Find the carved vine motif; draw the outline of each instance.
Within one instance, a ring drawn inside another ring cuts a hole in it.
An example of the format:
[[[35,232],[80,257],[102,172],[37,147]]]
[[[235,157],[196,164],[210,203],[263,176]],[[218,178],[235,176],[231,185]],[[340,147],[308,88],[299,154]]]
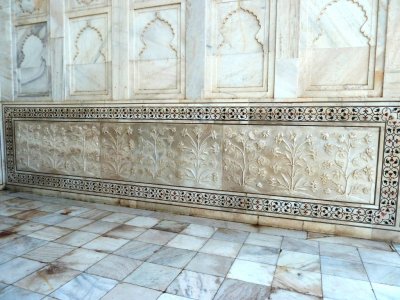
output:
[[[232,48],[238,48],[238,46],[236,45],[232,45],[229,37],[227,36],[227,32],[230,32],[232,30],[238,30],[237,25],[232,21],[236,17],[240,18],[240,14],[241,15],[248,17],[257,25],[257,29],[252,37],[257,44],[261,51],[262,52],[264,48],[263,42],[258,35],[262,28],[261,20],[259,18],[256,13],[255,13],[249,9],[243,7],[240,0],[238,0],[237,8],[226,15],[223,20],[220,26],[220,30],[219,31],[222,37],[222,42],[218,45],[218,49],[221,49],[223,46],[228,45]],[[244,34],[251,34],[249,33],[244,31]],[[243,46],[239,48],[245,48]],[[227,31],[227,27],[229,27]]]
[[[368,15],[367,11],[361,3],[357,0],[333,0],[324,6],[324,7],[320,12],[318,16],[316,21],[318,29],[318,33],[314,40],[313,39],[313,44],[317,43],[324,33],[324,31],[321,23],[323,18],[327,13],[330,9],[335,8],[333,7],[342,1],[345,1],[354,5],[360,10],[363,15],[364,21],[361,25],[359,29],[359,32],[367,39],[369,46],[371,42],[371,36],[366,32],[367,28],[364,28],[366,24],[368,21]]]
[[[331,184],[337,193],[347,198],[352,197],[358,197],[369,194],[373,183],[375,174],[373,165],[371,165],[374,159],[374,154],[375,150],[370,146],[371,140],[371,136],[368,134],[363,137],[358,136],[355,132],[351,132],[346,135],[342,134],[334,136],[329,136],[329,134],[323,134],[322,137],[325,142],[324,147],[325,152],[333,158],[324,162],[323,166],[327,171],[323,173],[320,179],[325,189],[325,193],[331,194]],[[366,185],[366,182],[371,183]]]
[[[80,44],[81,39],[84,35],[86,33],[92,32],[97,38],[97,42],[91,41],[92,45],[86,47],[88,47],[86,51],[90,51],[90,53],[93,53],[91,61],[86,61],[83,63],[95,63],[99,62],[104,63],[107,61],[105,53],[103,53],[104,43],[104,39],[102,34],[99,29],[92,25],[90,21],[87,21],[85,26],[82,27],[78,33],[75,38],[74,44],[75,50],[75,54],[73,58],[73,63],[77,62],[77,60],[81,53]],[[85,41],[84,44],[88,44]]]
[[[216,182],[218,178],[218,175],[214,168],[216,163],[212,158],[220,151],[220,147],[217,141],[218,136],[215,130],[207,130],[197,125],[195,128],[191,129],[184,128],[181,133],[183,140],[179,143],[179,148],[182,153],[183,158],[183,164],[180,168],[179,177],[190,180],[197,184]]]
[[[69,141],[70,141],[68,150],[70,155],[66,165],[67,170],[78,172],[83,172],[83,174],[91,176],[99,176],[99,167],[100,155],[99,140],[100,132],[97,126],[79,125],[74,125],[69,127],[68,133]]]
[[[42,143],[41,151],[41,155],[43,162],[44,168],[50,171],[61,171],[66,169],[66,159],[67,153],[66,149],[68,144],[66,130],[64,126],[60,126],[57,124],[48,124],[43,126],[41,135],[42,139],[40,142]]]
[[[40,127],[30,123],[23,123],[18,125],[17,135],[18,147],[18,166],[23,169],[32,170],[40,170],[40,166],[39,155],[40,151],[39,151],[41,144],[39,140],[40,136]]]
[[[176,33],[172,24],[167,20],[161,16],[159,12],[155,12],[155,16],[154,17],[151,21],[147,23],[140,35],[140,39],[143,45],[140,52],[139,53],[139,57],[142,57],[148,49],[148,43],[149,37],[147,37],[148,32],[158,23],[159,23],[165,28],[168,30],[169,34],[164,34],[159,36],[159,39],[167,39],[166,44],[167,42],[168,46],[173,53],[173,57],[178,57],[178,52],[176,48],[173,44],[173,41],[176,35]]]
[[[174,141],[174,135],[176,131],[176,127],[157,127],[147,126],[144,128],[138,128],[139,138],[139,142],[141,151],[141,155],[139,156],[139,160],[142,165],[142,169],[144,174],[151,177],[153,179],[163,179],[168,181],[173,175],[173,171],[175,167],[175,154],[171,147]]]
[[[103,136],[102,141],[102,149],[104,149],[104,158],[102,161],[103,166],[103,171],[109,176],[120,178],[125,178],[130,176],[132,171],[132,152],[135,148],[135,143],[133,139],[133,130],[131,126],[116,125],[114,126],[103,126],[101,131]]]
[[[226,172],[227,180],[240,186],[249,186],[255,183],[259,188],[263,187],[261,182],[256,182],[258,175],[262,178],[266,178],[266,167],[269,161],[266,157],[259,155],[261,150],[265,150],[267,146],[266,138],[271,134],[268,130],[245,130],[237,131],[229,128],[225,131],[224,148],[224,169]]]
[[[315,160],[316,152],[313,146],[313,139],[311,135],[306,136],[305,139],[301,139],[295,132],[291,132],[288,134],[279,133],[275,138],[275,147],[273,151],[273,155],[276,160],[275,164],[273,166],[273,170],[276,176],[270,178],[269,183],[275,187],[286,191],[290,193],[311,191],[314,192],[317,190],[317,186],[315,182],[304,178],[304,172],[310,176],[313,172],[310,162],[311,161]]]

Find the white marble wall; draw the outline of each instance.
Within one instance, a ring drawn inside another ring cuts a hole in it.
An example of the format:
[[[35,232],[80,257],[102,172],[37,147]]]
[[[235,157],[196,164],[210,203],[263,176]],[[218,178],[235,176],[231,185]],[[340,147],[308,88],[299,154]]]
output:
[[[267,101],[291,100],[330,101],[329,98],[351,99],[368,97],[377,100],[396,96],[400,88],[400,61],[398,51],[400,44],[398,24],[400,5],[396,0],[192,0],[66,0],[60,1],[38,0],[0,0],[0,16],[2,29],[0,60],[0,79],[3,101],[16,100],[47,100],[51,101],[74,100],[119,100],[134,101],[149,100],[201,101],[228,99]]]

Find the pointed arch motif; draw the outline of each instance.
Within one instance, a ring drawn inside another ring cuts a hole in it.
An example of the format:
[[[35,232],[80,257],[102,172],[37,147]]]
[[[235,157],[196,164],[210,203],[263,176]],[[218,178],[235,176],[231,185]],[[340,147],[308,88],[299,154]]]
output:
[[[81,28],[76,37],[74,43],[75,50],[75,54],[73,58],[73,62],[75,62],[78,57],[80,53],[79,42],[83,35],[86,31],[90,31],[94,32],[97,36],[100,42],[99,45],[101,45],[104,43],[104,39],[102,34],[101,33],[96,27],[92,26],[90,22],[88,21],[87,21],[85,26]],[[100,48],[98,52],[101,57],[102,57],[104,61],[102,62],[106,62],[106,55],[104,54],[102,49]]]

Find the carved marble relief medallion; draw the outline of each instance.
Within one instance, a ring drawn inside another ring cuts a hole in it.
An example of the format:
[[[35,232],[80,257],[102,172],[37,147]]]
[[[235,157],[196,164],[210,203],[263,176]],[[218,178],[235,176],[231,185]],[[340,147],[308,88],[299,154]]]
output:
[[[307,95],[323,95],[323,92],[331,92],[338,96],[340,93],[356,95],[363,91],[365,95],[379,95],[382,88],[383,55],[386,26],[386,12],[381,8],[387,1],[373,0],[311,0],[303,3],[303,10],[307,16],[307,20],[303,20],[301,47],[304,52],[304,56],[301,61],[304,69],[302,83]]]
[[[48,1],[46,0],[15,0],[14,3],[14,10],[17,17],[29,17],[46,14],[48,5]]]
[[[108,16],[105,14],[70,19],[69,34],[69,67],[70,93],[72,96],[87,95],[108,95],[110,88],[109,48],[108,23]]]
[[[48,34],[47,23],[37,23],[35,24],[16,27],[16,47],[17,53],[16,57],[17,73],[16,80],[17,96],[46,96],[49,94],[50,86],[50,76],[48,52]]]
[[[211,93],[232,95],[251,96],[272,96],[273,59],[275,33],[272,29],[275,25],[275,2],[268,0],[259,0],[219,1],[213,0],[211,7],[211,23],[209,27],[209,33],[210,39],[209,44],[211,48],[208,54],[208,77],[210,74],[209,87]]]
[[[131,73],[134,80],[133,85],[133,93],[139,97],[149,95],[153,97],[158,97],[164,95],[163,97],[182,96],[184,91],[184,26],[184,6],[182,2],[178,4],[154,6],[149,8],[143,7],[133,9],[131,15]]]

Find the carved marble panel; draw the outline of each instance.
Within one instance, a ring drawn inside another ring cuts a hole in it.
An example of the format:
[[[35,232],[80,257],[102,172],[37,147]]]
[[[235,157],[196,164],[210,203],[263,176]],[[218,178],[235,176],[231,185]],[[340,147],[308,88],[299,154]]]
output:
[[[131,59],[131,78],[133,78],[133,96],[138,97],[167,98],[184,96],[185,65],[184,61],[185,47],[184,43],[185,37],[185,8],[184,3],[154,6],[154,2],[152,7],[146,7],[142,5],[133,9],[131,13]]]
[[[48,96],[50,89],[50,74],[48,42],[48,30],[47,23],[44,22],[16,27],[16,76],[16,93],[17,97],[30,96]]]
[[[12,1],[14,4],[14,11],[16,16],[19,17],[35,17],[40,15],[44,15],[47,13],[48,9],[48,0],[16,0]]]
[[[386,14],[387,0],[311,0],[301,2],[301,7],[300,54],[300,67],[301,73],[300,84],[303,96],[317,97],[330,96],[380,96],[382,92],[385,40],[387,19]]]
[[[181,186],[218,189],[283,197],[317,199],[321,200],[370,204],[375,204],[379,176],[376,166],[381,159],[379,149],[380,127],[314,126],[242,125],[238,124],[226,125],[147,123],[114,123],[110,122],[96,123],[46,122],[18,121],[16,129],[17,165],[19,170],[76,175],[137,182],[167,184]]]
[[[237,1],[227,0],[211,0],[210,7],[210,13],[211,19],[208,30],[208,40],[209,50],[207,56],[207,91],[209,96],[232,97],[272,97],[274,61],[276,2],[272,0],[241,0]]]
[[[101,7],[106,6],[109,4],[109,0],[67,0],[69,10],[83,9],[87,9]]]
[[[111,79],[109,59],[110,51],[109,28],[108,14],[100,14],[91,16],[79,17],[70,19],[69,26],[69,37],[68,41],[69,47],[68,53],[69,87],[69,92],[70,96],[101,95],[106,96],[110,94],[110,83]]]

